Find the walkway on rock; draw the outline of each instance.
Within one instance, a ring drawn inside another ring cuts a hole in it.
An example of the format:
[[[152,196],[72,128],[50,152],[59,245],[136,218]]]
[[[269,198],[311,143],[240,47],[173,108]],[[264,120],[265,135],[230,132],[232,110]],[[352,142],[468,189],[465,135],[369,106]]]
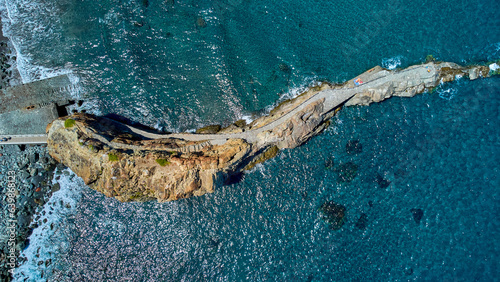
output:
[[[129,125],[123,124],[133,132],[146,138],[153,139],[173,138],[182,139],[189,141],[205,141],[202,143],[186,146],[176,149],[167,149],[176,151],[187,152],[198,151],[202,149],[206,146],[215,145],[222,145],[229,139],[244,139],[248,142],[252,143],[258,140],[257,135],[265,131],[271,130],[288,120],[296,114],[312,103],[324,99],[323,115],[331,111],[344,103],[357,94],[365,92],[367,90],[376,88],[388,82],[401,81],[406,81],[417,78],[422,81],[437,76],[437,71],[433,63],[415,66],[399,71],[388,71],[384,70],[376,73],[369,77],[372,79],[357,86],[331,89],[318,92],[298,105],[287,113],[273,121],[261,127],[238,133],[204,134],[179,133],[171,134],[158,134],[147,132]],[[5,144],[47,144],[47,135],[42,135],[10,135],[11,139],[0,143],[0,145]],[[120,147],[132,149],[133,145],[119,144],[105,140],[104,138],[97,138],[115,147]],[[8,136],[1,136],[0,138]]]
[[[347,87],[332,89],[321,91],[304,101],[286,114],[271,122],[261,127],[238,133],[206,134],[174,133],[176,134],[160,134],[150,133],[136,128],[132,126],[126,125],[131,131],[144,137],[152,139],[171,138],[176,138],[191,141],[204,141],[218,145],[223,144],[229,139],[233,138],[244,139],[251,143],[256,141],[259,133],[272,129],[286,121],[310,104],[324,98],[324,106],[323,115],[327,113],[341,105],[357,94],[365,92],[367,90],[376,88],[388,82],[401,81],[406,81],[417,78],[423,82],[423,80],[438,76],[438,71],[432,63],[410,67],[406,69],[398,71],[381,71],[374,74],[375,78],[353,87]]]

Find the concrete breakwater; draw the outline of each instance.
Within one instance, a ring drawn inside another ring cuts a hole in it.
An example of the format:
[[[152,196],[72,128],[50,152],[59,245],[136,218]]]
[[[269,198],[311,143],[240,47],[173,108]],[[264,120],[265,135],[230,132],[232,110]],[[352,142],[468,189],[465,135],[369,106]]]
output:
[[[280,149],[298,147],[327,127],[330,119],[342,106],[363,105],[382,101],[393,96],[411,97],[419,93],[431,90],[440,84],[462,77],[473,79],[491,76],[494,68],[486,66],[473,66],[463,67],[454,63],[440,62],[430,62],[425,64],[412,66],[402,70],[390,71],[377,66],[340,85],[322,84],[309,90],[295,98],[282,103],[272,110],[269,115],[257,119],[248,125],[241,121],[222,129],[216,126],[199,129],[198,133],[156,134],[104,118],[83,114],[78,114],[56,120],[48,127],[48,145],[50,156],[68,166],[92,188],[121,201],[145,201],[155,199],[159,201],[169,201],[213,192],[215,188],[238,179],[242,172],[276,155]]]

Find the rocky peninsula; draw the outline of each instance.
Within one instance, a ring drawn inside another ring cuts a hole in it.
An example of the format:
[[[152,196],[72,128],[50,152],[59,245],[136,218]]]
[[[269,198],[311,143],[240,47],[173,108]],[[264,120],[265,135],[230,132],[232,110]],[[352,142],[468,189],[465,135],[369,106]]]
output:
[[[161,202],[181,199],[213,192],[216,187],[239,180],[243,172],[276,155],[280,149],[297,147],[322,131],[329,125],[331,117],[343,106],[368,105],[373,102],[380,102],[393,96],[410,97],[425,91],[431,91],[440,84],[464,77],[471,79],[490,76],[497,71],[498,64],[469,66],[464,67],[454,63],[430,61],[424,64],[412,66],[401,70],[388,70],[377,66],[354,78],[339,85],[324,83],[310,89],[293,99],[281,103],[267,115],[259,118],[248,124],[240,120],[225,128],[215,125],[198,129],[196,133],[159,134],[137,128],[111,119],[79,113],[71,116],[57,119],[47,127],[49,152],[52,157],[70,168],[92,188],[108,196],[123,201],[146,201],[156,199]]]

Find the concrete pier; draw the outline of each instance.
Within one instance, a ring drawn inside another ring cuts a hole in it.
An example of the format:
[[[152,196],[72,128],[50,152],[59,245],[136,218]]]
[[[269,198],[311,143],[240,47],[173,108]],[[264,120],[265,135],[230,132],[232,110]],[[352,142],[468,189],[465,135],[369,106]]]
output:
[[[62,75],[55,77],[38,81],[3,89],[0,98],[0,113],[4,113],[19,109],[40,107],[46,104],[53,103],[61,105],[67,104],[69,100],[73,99],[70,93],[74,86],[67,75]]]
[[[0,92],[0,135],[6,136],[11,135],[20,135],[45,134],[46,126],[61,115],[66,115],[60,113],[66,111],[65,107],[74,98],[71,93],[78,85],[72,84],[67,74],[4,89]]]

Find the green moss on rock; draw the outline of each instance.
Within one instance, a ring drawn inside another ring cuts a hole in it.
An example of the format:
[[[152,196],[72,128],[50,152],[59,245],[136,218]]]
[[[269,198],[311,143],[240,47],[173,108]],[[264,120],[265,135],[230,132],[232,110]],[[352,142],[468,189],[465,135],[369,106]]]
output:
[[[196,130],[196,133],[199,134],[214,134],[220,131],[221,129],[221,125],[209,125],[204,127],[203,127]]]
[[[156,161],[160,166],[164,166],[172,164],[167,160],[165,159],[156,159]]]
[[[73,119],[66,119],[64,123],[65,128],[69,128],[74,126],[76,121]]]
[[[276,146],[271,146],[264,151],[253,159],[244,169],[244,170],[248,170],[252,169],[256,165],[274,157],[278,154],[279,150],[280,149]]]
[[[119,159],[117,155],[110,153],[108,153],[108,160],[112,162],[114,161],[118,161]]]

